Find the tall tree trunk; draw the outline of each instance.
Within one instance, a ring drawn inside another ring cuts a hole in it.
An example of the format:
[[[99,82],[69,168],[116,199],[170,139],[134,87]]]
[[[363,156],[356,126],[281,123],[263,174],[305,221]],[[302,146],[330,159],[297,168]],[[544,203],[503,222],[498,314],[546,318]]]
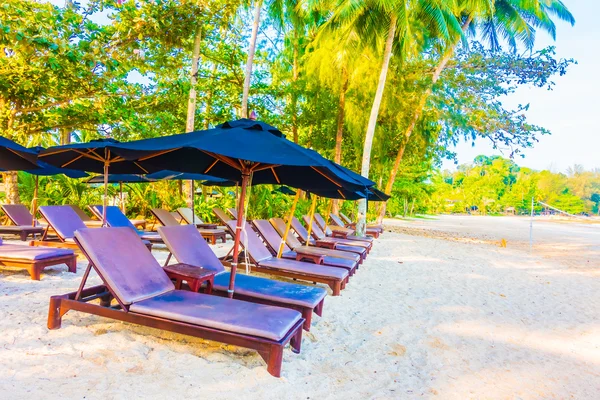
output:
[[[18,176],[16,171],[7,171],[2,173],[4,187],[6,198],[5,200],[7,204],[20,204],[20,197],[18,187]]]
[[[213,91],[211,87],[208,92],[206,96],[206,105],[205,116],[206,114],[204,125],[204,129],[208,129],[210,125],[211,118],[210,115],[212,111],[212,103]],[[216,74],[217,70],[217,64],[215,63],[213,65],[212,72],[212,76],[213,78]]]
[[[65,129],[61,129],[59,130],[60,134],[60,145],[64,145],[72,143],[71,142],[71,132]]]
[[[339,97],[338,107],[337,124],[336,137],[334,161],[341,165],[343,132],[345,117],[345,98],[349,83],[347,68],[343,65],[342,70],[342,82]],[[335,199],[334,198],[332,206],[332,214],[338,214],[339,210],[339,200]]]
[[[298,135],[297,116],[297,98],[298,98],[296,90],[297,90],[296,85],[298,78],[298,44],[297,35],[298,34],[294,33],[293,59],[293,65],[292,88],[292,97],[291,101],[292,109],[292,130],[294,143],[298,143],[299,139]]]
[[[192,59],[192,65],[190,77],[190,87],[186,123],[186,132],[193,132],[195,128],[195,119],[197,94],[196,90],[197,78],[200,54],[200,47],[202,39],[202,32],[201,28],[198,28],[194,40]],[[192,181],[190,180],[185,182],[184,189],[184,193],[188,207],[192,208],[193,204],[194,189]]]
[[[242,105],[241,110],[242,114],[242,118],[248,118],[248,101],[251,77],[252,73],[253,61],[255,52],[258,30],[260,22],[260,15],[263,2],[260,0],[256,0],[253,26],[252,30],[245,71],[245,77],[243,91]]]
[[[434,86],[436,84],[447,64],[453,56],[458,41],[448,48],[440,60],[433,73],[432,79],[431,83],[421,97],[410,122],[403,136],[403,140],[398,151],[393,167],[390,172],[390,176],[387,183],[385,191],[386,194],[391,194],[392,189],[408,142],[425,106],[427,100],[431,94]],[[378,223],[381,223],[385,215],[386,208],[384,203],[380,210],[380,213],[377,219]],[[466,32],[472,20],[472,16],[469,16],[462,26],[462,31]]]
[[[392,49],[396,30],[397,20],[397,16],[392,16],[384,53],[384,57],[376,93],[373,103],[366,133],[363,150],[361,174],[368,179],[369,173],[371,152],[374,135],[381,103],[386,82],[389,65],[392,54]],[[366,228],[367,199],[361,199],[358,203],[358,218],[356,228],[358,236],[364,236]]]

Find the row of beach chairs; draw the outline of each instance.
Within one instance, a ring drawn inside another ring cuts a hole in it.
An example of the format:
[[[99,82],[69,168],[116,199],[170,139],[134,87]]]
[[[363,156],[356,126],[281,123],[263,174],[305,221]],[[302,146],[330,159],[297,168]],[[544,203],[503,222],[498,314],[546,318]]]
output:
[[[232,262],[231,252],[220,260],[207,244],[235,233],[237,221],[220,210],[214,210],[221,222],[221,226],[203,223],[190,209],[177,211],[176,215],[166,210],[155,209],[151,212],[162,225],[156,232],[139,231],[118,207],[109,206],[106,211],[109,228],[91,229],[71,206],[42,206],[38,210],[46,222],[40,239],[31,243],[44,246],[31,248],[68,252],[74,257],[73,250],[79,249],[90,262],[77,291],[51,298],[48,321],[49,329],[60,328],[62,316],[69,310],[76,310],[115,319],[218,341],[257,350],[266,363],[268,371],[276,377],[280,375],[284,347],[289,343],[294,352],[300,352],[302,329],[310,330],[313,312],[322,316],[326,289],[243,274],[237,274],[234,299],[225,299],[231,274],[223,267]],[[242,234],[243,255],[236,261],[254,271],[301,281],[325,283],[338,296],[372,249],[373,238],[357,238],[347,226],[327,226],[320,214],[311,227],[311,238],[299,220],[295,219],[285,241],[282,258],[275,257],[285,230],[285,221],[276,218],[246,222]],[[180,289],[181,281],[174,284],[165,271],[177,266],[192,269],[211,270],[214,275],[211,290],[216,296]],[[164,244],[170,253],[166,263],[175,258],[176,264],[161,266],[148,250],[156,243]],[[101,277],[103,285],[87,288],[85,284],[92,268]],[[102,206],[93,206],[94,215],[103,215]]]

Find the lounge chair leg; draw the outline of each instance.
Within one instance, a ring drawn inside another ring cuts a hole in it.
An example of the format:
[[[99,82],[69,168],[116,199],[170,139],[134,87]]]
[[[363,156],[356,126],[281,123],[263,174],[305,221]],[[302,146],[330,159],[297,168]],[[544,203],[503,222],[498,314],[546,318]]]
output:
[[[49,330],[58,329],[61,327],[61,321],[63,313],[61,309],[62,297],[60,296],[53,296],[50,298],[48,319],[47,326]]]
[[[311,309],[303,309],[302,311],[302,315],[305,320],[303,325],[303,329],[307,331],[310,331],[311,322],[312,318],[312,314],[313,310]]]
[[[273,345],[268,353],[267,365],[267,369],[269,373],[275,377],[280,377],[281,369],[283,354],[283,346],[279,345]],[[299,331],[301,332],[301,328]]]
[[[25,232],[20,232],[20,240],[22,241],[26,241],[27,239],[28,234]]]
[[[296,354],[300,353],[301,349],[302,335],[302,330],[298,329],[297,333],[290,339],[290,345],[292,348],[292,352],[296,353]]]
[[[76,255],[72,255],[74,256],[68,261],[64,263],[67,265],[69,272],[74,273],[78,272],[77,271],[77,257]]]
[[[112,295],[110,294],[108,294],[105,296],[100,297],[100,306],[105,307],[110,307],[112,299]]]
[[[314,308],[314,312],[319,316],[322,317],[322,313],[324,304],[324,300],[323,300]]]
[[[331,284],[330,285],[331,288],[333,292],[333,296],[339,296],[341,291],[341,286],[342,282],[340,281],[336,281]]]
[[[41,276],[41,270],[44,268],[37,265],[31,265],[27,267],[27,269],[28,271],[32,280],[34,280],[39,281]]]

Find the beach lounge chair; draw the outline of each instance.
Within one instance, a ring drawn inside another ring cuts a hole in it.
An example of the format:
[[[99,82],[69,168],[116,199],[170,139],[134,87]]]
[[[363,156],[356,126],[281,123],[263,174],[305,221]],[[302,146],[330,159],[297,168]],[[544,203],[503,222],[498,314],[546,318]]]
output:
[[[313,310],[317,315],[322,316],[324,299],[327,293],[326,289],[279,281],[237,273],[235,280],[234,298],[251,302],[290,308],[300,311],[305,320],[304,327],[307,332],[310,328]],[[194,266],[199,266],[217,271],[213,284],[213,293],[226,297],[229,285],[230,273],[226,271],[221,262],[203,239],[196,229],[191,225],[158,227],[158,231],[169,250],[178,262]]]
[[[171,213],[163,209],[158,208],[154,208],[150,211],[163,226],[180,226],[176,219],[171,215]],[[216,244],[217,239],[221,239],[224,244],[226,241],[226,234],[224,230],[218,229],[200,229],[196,228],[205,240],[210,240],[212,245]]]
[[[298,240],[289,231],[288,236],[289,240],[284,243],[282,258],[304,261],[308,260],[325,265],[347,269],[351,277],[355,272],[361,259],[359,255],[352,253],[310,246],[302,246]],[[282,237],[269,221],[265,220],[252,220],[255,229],[259,234],[273,255],[277,255]],[[297,244],[293,247],[288,247],[288,243]]]
[[[108,318],[256,350],[266,362],[268,372],[274,376],[280,376],[284,348],[289,342],[294,352],[300,353],[303,319],[298,311],[284,308],[258,304],[183,290],[176,290],[173,284],[156,260],[146,249],[136,233],[129,228],[103,228],[99,229],[84,229],[77,231],[75,239],[90,262],[78,290],[68,294],[51,297],[49,306],[48,329],[60,329],[62,318],[69,310],[73,310]],[[104,283],[96,287],[84,288],[92,267]],[[100,304],[91,302],[100,298]],[[111,306],[113,299],[117,303]]]
[[[102,227],[102,221],[93,219],[83,210],[78,206],[76,205],[70,205],[70,206],[80,218],[84,223],[87,227],[93,228],[97,228]]]
[[[316,213],[313,222],[313,228],[311,235],[318,240],[330,237],[343,240],[353,246],[365,246],[370,251],[373,247],[373,236],[368,236],[364,237],[354,235],[354,231],[343,228],[342,232],[333,231],[326,226],[324,231],[317,222]],[[302,217],[307,227],[310,221],[309,217],[306,215]]]
[[[237,220],[238,218],[238,214],[236,209],[234,208],[226,208],[227,211],[234,220]]]
[[[365,259],[368,251],[367,245],[361,246],[357,246],[348,243],[342,239],[326,237],[324,235],[318,236],[314,232],[316,224],[313,221],[313,228],[311,232],[312,239],[308,237],[308,232],[298,219],[293,217],[291,227],[296,233],[301,242],[305,243],[314,243],[317,247],[329,248],[346,251],[358,254],[360,255],[362,259]]]
[[[344,239],[352,240],[362,242],[367,242],[370,244],[369,249],[371,249],[374,241],[374,237],[378,237],[379,233],[377,233],[377,236],[369,234],[365,236],[359,236],[355,235],[355,230],[343,227],[339,227],[335,225],[326,225],[325,223],[325,228],[322,228],[322,224],[324,224],[324,220],[319,213],[315,213],[315,217],[314,220],[321,231],[328,237],[338,237]]]
[[[35,247],[23,245],[3,244],[0,237],[0,266],[23,268],[28,271],[32,280],[40,280],[41,271],[46,267],[63,264],[66,264],[70,272],[76,273],[77,263],[77,256],[71,249],[61,249],[42,247]]]
[[[354,228],[356,224],[356,223],[351,221],[345,214],[340,211],[339,216],[343,218],[346,223],[345,226],[350,228]],[[383,231],[383,225],[381,224],[367,224],[367,229],[378,230],[381,234]],[[340,224],[340,226],[344,226],[344,224],[335,214],[331,213],[332,221],[336,221],[333,217],[336,217],[337,220]]]
[[[224,226],[227,226],[227,222],[231,221],[233,219],[225,213],[222,209],[218,208],[213,208],[213,212],[215,215],[220,221]]]
[[[106,211],[106,222],[109,227],[127,227],[133,229],[137,233],[139,237],[152,243],[163,243],[162,239],[158,233],[141,231],[136,228],[133,224],[122,212],[118,206],[107,206]],[[103,205],[94,205],[89,207],[94,213],[98,217],[101,219],[103,214]]]
[[[138,229],[142,230],[146,228],[147,222],[145,219],[130,219],[128,218],[132,225],[137,229]],[[88,208],[97,219],[100,224],[101,227],[102,224],[102,215],[98,216],[95,210],[94,210],[93,206],[88,205]],[[90,227],[95,227],[95,222],[97,221],[90,218],[90,220],[94,222],[94,225],[90,225]],[[87,216],[87,214],[81,210],[81,212]],[[122,210],[119,207],[115,206],[113,206],[120,209],[118,210]],[[86,220],[82,218],[86,224],[87,226]]]
[[[241,232],[241,239],[240,243],[247,253],[253,264],[251,268],[258,272],[263,272],[268,274],[311,282],[317,282],[326,284],[333,290],[333,296],[339,295],[341,290],[344,289],[348,279],[348,271],[341,268],[333,267],[298,261],[279,258],[274,257],[248,223],[244,227]],[[236,227],[237,221],[231,220],[227,224],[233,232]]]
[[[19,204],[6,204],[0,206],[8,219],[13,225],[0,225],[0,234],[11,234],[18,235],[22,241],[26,241],[28,236],[35,237],[36,233],[42,235],[44,231],[44,227],[40,225],[38,221],[34,219],[32,215],[29,211],[26,206]]]
[[[71,206],[66,205],[62,206],[42,206],[38,209],[40,213],[48,223],[48,225],[43,234],[40,240],[31,241],[30,244],[36,246],[42,246],[66,248],[77,250],[78,246],[73,239],[76,230],[86,228],[84,223]],[[50,230],[57,235],[56,237],[48,235]]]
[[[179,224],[181,224],[185,222],[181,215],[176,211],[170,211],[171,215],[176,219]]]
[[[181,207],[177,209],[177,212],[183,221],[188,224],[195,224],[197,228],[208,229],[215,229],[219,228],[217,224],[205,223],[203,220],[193,213],[191,208],[187,207]]]

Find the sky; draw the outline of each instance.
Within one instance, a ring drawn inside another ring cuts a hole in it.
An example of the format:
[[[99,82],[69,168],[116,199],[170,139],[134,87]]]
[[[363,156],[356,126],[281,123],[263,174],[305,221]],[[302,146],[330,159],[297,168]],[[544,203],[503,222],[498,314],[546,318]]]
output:
[[[600,14],[600,2],[596,0],[562,0],[572,13],[576,21],[573,27],[565,23],[557,22],[556,42],[547,34],[538,31],[535,48],[540,49],[550,45],[556,46],[556,57],[561,58],[573,58],[579,63],[570,67],[566,75],[555,79],[555,86],[553,91],[537,88],[522,88],[502,101],[508,109],[513,109],[519,104],[531,104],[526,114],[530,123],[542,126],[551,131],[552,135],[541,136],[538,143],[523,152],[525,159],[518,156],[514,160],[520,165],[539,170],[550,169],[555,172],[564,172],[570,165],[581,164],[587,169],[600,168],[600,128],[597,122],[600,116],[600,45],[600,24],[597,19]],[[493,149],[490,143],[479,139],[473,148],[470,143],[459,143],[454,150],[459,164],[471,162],[477,155],[503,155],[508,158],[509,153]],[[454,170],[456,166],[453,161],[445,161],[442,168]]]

